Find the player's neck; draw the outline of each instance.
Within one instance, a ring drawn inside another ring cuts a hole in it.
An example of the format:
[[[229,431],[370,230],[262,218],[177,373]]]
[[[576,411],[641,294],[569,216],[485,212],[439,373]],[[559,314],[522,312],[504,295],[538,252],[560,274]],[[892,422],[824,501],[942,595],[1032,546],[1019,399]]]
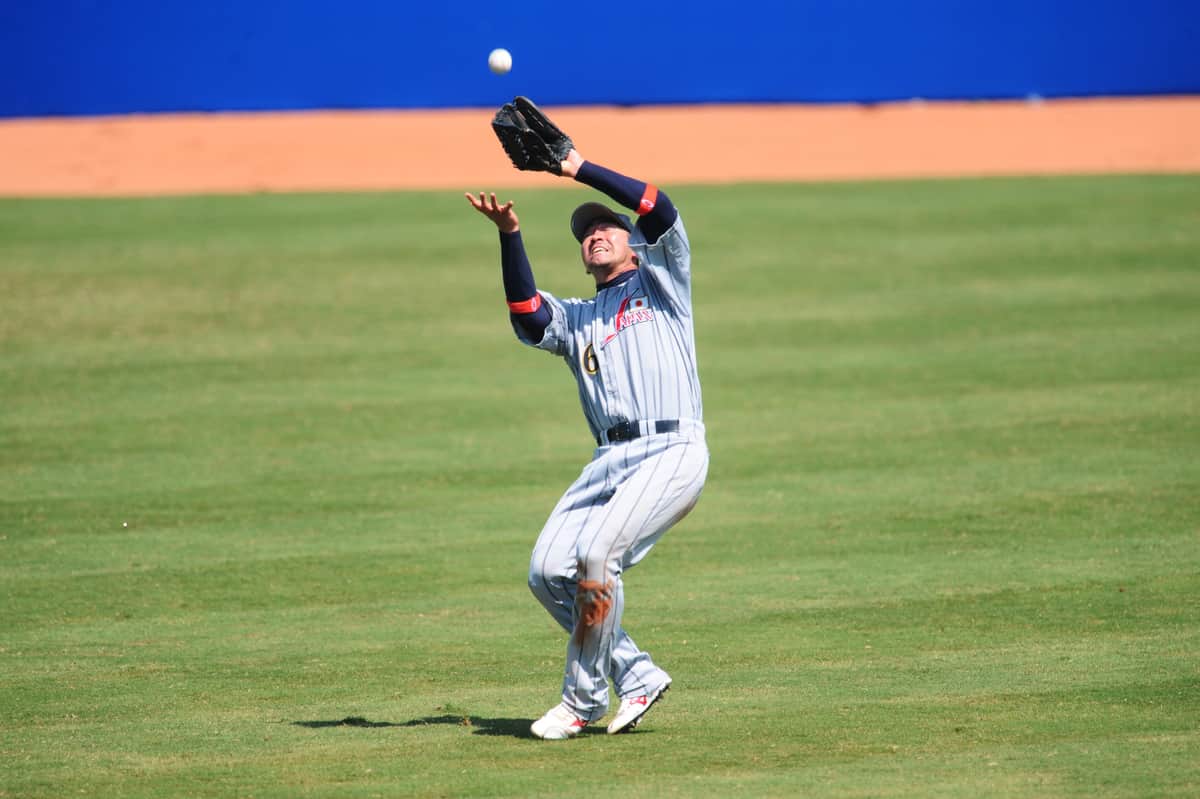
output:
[[[595,281],[597,290],[609,287],[615,283],[623,282],[637,270],[638,266],[636,263],[628,263],[609,269],[594,269],[590,271]]]

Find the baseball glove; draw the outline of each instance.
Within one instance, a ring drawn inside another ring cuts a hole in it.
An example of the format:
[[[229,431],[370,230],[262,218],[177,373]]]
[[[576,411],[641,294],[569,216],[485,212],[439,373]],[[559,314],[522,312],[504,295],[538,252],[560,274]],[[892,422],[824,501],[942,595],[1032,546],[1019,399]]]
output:
[[[553,124],[539,108],[526,97],[518,96],[510,103],[504,104],[496,113],[491,123],[494,131],[510,160],[517,169],[529,171],[544,171],[562,175],[561,164],[574,146],[571,138]]]

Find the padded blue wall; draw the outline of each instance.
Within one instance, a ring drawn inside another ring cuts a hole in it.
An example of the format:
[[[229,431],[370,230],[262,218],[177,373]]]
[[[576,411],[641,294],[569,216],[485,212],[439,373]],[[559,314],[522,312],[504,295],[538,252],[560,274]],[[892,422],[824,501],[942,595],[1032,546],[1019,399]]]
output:
[[[546,104],[740,102],[870,102],[919,97],[935,99],[1183,93],[1200,93],[1200,0],[846,0],[649,2],[644,4],[574,5],[560,1],[411,3],[394,0],[43,0],[0,0],[0,117],[170,111],[391,107],[487,107],[523,92]],[[502,78],[486,71],[486,53],[498,45],[514,52],[514,71]]]

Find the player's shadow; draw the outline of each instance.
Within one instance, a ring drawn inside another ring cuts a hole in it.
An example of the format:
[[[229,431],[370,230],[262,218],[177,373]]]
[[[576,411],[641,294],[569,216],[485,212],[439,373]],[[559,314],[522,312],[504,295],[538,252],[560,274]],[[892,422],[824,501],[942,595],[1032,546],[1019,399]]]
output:
[[[525,738],[533,738],[530,730],[531,720],[490,718],[468,715],[447,714],[438,716],[429,716],[402,722],[372,721],[361,717],[347,717],[339,720],[297,721],[292,725],[315,729],[338,727],[381,728],[408,728],[435,725],[452,725],[466,727],[472,730],[473,734]]]

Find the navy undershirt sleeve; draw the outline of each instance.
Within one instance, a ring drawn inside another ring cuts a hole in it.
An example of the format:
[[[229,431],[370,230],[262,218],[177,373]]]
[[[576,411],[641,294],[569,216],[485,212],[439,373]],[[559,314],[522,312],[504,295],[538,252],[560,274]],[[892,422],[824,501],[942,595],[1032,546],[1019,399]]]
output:
[[[578,170],[575,180],[603,192],[626,208],[637,210],[646,190],[647,184],[591,162],[585,161]],[[640,216],[637,223],[647,242],[654,243],[675,223],[678,213],[666,193],[659,188],[653,209],[644,215]]]
[[[501,261],[503,281],[506,299],[510,303],[525,302],[538,295],[529,261],[526,254],[520,232],[510,233],[500,232]],[[551,313],[543,303],[535,312],[521,314],[510,312],[512,323],[517,326],[528,340],[536,343],[542,340],[546,328],[551,320]]]

